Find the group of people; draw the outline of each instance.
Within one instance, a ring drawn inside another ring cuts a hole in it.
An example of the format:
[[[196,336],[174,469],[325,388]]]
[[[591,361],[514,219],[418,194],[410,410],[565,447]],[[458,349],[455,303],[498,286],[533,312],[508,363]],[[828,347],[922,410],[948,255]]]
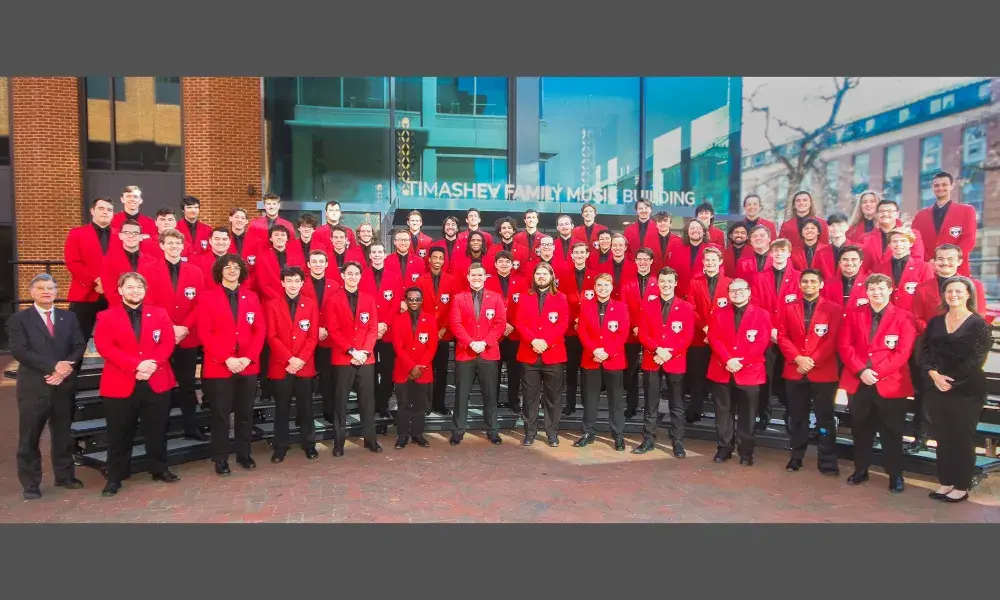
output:
[[[848,392],[855,452],[851,485],[867,481],[877,431],[891,492],[903,491],[902,456],[906,412],[916,413],[913,449],[925,446],[933,423],[941,486],[932,496],[952,503],[967,498],[975,459],[975,427],[985,399],[983,367],[991,343],[982,285],[970,277],[966,260],[976,241],[976,211],[951,199],[955,179],[943,172],[932,179],[937,202],[904,227],[897,203],[869,190],[859,196],[854,214],[819,217],[809,192],[795,193],[780,228],[762,217],[759,196],[743,198],[744,218],[719,230],[711,204],[701,204],[677,235],[671,214],[642,199],[635,202],[636,220],[617,233],[597,222],[597,205],[582,204],[579,224],[569,215],[558,215],[555,234],[539,231],[537,211],[498,220],[492,234],[482,230],[479,210],[468,209],[463,230],[456,217],[445,218],[436,240],[424,232],[422,214],[412,210],[387,249],[367,222],[353,231],[341,224],[340,205],[329,201],[322,227],[313,214],[303,214],[294,225],[280,216],[280,197],[266,194],[261,217],[234,207],[227,226],[212,227],[199,220],[200,201],[190,196],[181,200],[182,218],[163,207],[151,218],[140,214],[141,190],[131,185],[121,193],[122,213],[108,197],[92,200],[91,223],[70,230],[65,246],[70,311],[54,308],[55,280],[43,274],[30,283],[34,306],[15,315],[8,324],[13,355],[22,363],[17,382],[21,415],[18,470],[26,499],[42,497],[39,434],[50,423],[56,486],[82,487],[73,474],[69,421],[76,376],[90,335],[104,361],[100,390],[107,422],[108,450],[104,496],[116,495],[127,476],[137,421],[141,422],[150,474],[160,482],[180,479],[167,468],[166,431],[171,404],[181,407],[186,436],[206,440],[196,423],[195,377],[200,349],[203,398],[210,406],[213,461],[218,475],[229,475],[230,415],[234,415],[236,462],[245,469],[256,468],[251,454],[252,410],[258,386],[276,405],[272,463],[281,463],[290,449],[288,425],[293,398],[305,457],[317,459],[312,396],[320,392],[324,415],[334,426],[333,456],[344,456],[348,395],[356,391],[366,449],[381,453],[374,416],[390,417],[389,398],[396,392],[396,448],[430,445],[424,435],[425,418],[432,410],[452,418],[451,446],[461,444],[467,430],[470,394],[478,378],[487,438],[500,445],[497,415],[501,401],[500,372],[506,370],[506,406],[524,415],[524,446],[533,445],[541,424],[548,446],[559,446],[559,420],[582,407],[584,430],[573,446],[595,443],[599,395],[606,391],[614,447],[623,452],[625,420],[643,412],[642,441],[632,453],[654,451],[658,425],[665,425],[675,457],[684,458],[685,425],[700,420],[705,399],[713,401],[719,464],[738,454],[741,465],[753,466],[755,435],[770,425],[773,395],[784,406],[791,450],[788,471],[801,470],[809,439],[811,410],[816,414],[819,472],[838,475],[834,397],[839,388]],[[454,409],[445,407],[446,373],[454,346]],[[661,389],[669,400],[660,413]]]

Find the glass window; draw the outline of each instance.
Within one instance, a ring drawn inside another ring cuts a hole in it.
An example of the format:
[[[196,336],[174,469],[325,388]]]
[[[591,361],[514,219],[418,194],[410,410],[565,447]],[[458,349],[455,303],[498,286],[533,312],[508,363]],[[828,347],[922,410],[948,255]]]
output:
[[[942,100],[942,106],[943,110],[953,109],[955,105],[955,94],[949,94],[944,96]]]
[[[10,132],[11,120],[9,112],[9,79],[6,77],[0,77],[0,166],[10,166]]]
[[[910,110],[907,106],[899,110],[899,123],[905,123],[910,117]]]
[[[840,161],[833,159],[826,163],[825,168],[825,188],[827,201],[824,206],[830,207],[835,206],[838,201],[839,195]]]
[[[980,85],[978,93],[979,98],[984,99],[988,98],[991,94],[990,86],[989,82]]]
[[[858,194],[868,188],[870,177],[870,153],[855,154],[853,158],[852,177],[852,193]]]
[[[868,133],[874,130],[876,122],[875,118],[871,118],[865,121],[865,132]]]
[[[86,102],[87,162],[88,169],[111,170],[131,170],[181,172],[182,166],[180,101],[180,77],[86,77],[84,81]]]
[[[436,82],[437,90],[437,102],[436,111],[440,114],[483,115],[506,116],[508,111],[507,78],[499,77],[438,77]]]
[[[976,209],[977,219],[977,226],[983,227],[983,215],[985,191],[985,172],[977,166],[967,166],[962,168],[962,178],[963,182],[961,195],[962,203],[972,206]],[[977,242],[977,250],[979,245]]]
[[[930,105],[930,113],[933,114],[940,112],[942,103],[940,98],[936,98],[931,100]]]
[[[963,165],[977,165],[982,163],[986,158],[987,148],[986,133],[985,128],[981,123],[967,127],[963,132]]]
[[[884,196],[889,199],[900,203],[901,199],[903,172],[903,163],[904,153],[902,144],[895,144],[885,149],[884,170]]]
[[[941,169],[942,139],[941,134],[921,139],[921,190],[920,194],[921,208],[929,206],[935,202],[935,198],[931,185],[932,176]]]

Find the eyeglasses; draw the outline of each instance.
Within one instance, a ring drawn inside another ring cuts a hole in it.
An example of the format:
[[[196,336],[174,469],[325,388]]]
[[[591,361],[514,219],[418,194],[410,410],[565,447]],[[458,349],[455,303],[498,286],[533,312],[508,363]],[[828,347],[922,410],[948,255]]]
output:
[[[749,288],[730,288],[730,293],[738,294],[749,293]]]
[[[899,211],[897,210],[899,209],[891,208],[889,209],[881,209],[877,210],[877,214],[893,214]]]
[[[123,235],[130,236],[137,236],[141,235],[141,231],[123,231],[121,232]]]
[[[223,270],[232,271],[239,271],[242,269],[237,265],[226,265],[223,269]]]
[[[940,263],[953,264],[957,264],[960,259],[955,257],[936,257],[934,262]]]

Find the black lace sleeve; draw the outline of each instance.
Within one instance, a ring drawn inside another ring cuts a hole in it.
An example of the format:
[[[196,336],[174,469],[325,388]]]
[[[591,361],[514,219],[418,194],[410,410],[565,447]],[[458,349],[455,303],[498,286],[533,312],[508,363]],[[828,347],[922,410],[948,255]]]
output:
[[[931,342],[931,338],[944,328],[943,317],[939,315],[932,318],[928,323],[926,329],[926,337],[921,345],[920,368],[920,372],[924,375],[929,377],[928,373],[931,369],[940,372],[940,368],[934,350],[936,345]]]
[[[972,330],[969,336],[969,356],[966,362],[968,370],[982,370],[988,357],[993,345],[993,338],[991,328],[981,316],[975,316],[976,321],[972,326]]]

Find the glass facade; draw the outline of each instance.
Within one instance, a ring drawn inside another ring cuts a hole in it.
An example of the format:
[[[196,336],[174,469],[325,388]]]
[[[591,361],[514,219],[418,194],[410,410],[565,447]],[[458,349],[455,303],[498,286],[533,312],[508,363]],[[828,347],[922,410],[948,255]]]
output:
[[[578,208],[560,208],[559,204],[590,201],[620,207],[601,211],[633,214],[632,203],[641,195],[676,208],[711,201],[720,213],[729,212],[731,203],[738,204],[741,86],[739,78],[544,77],[402,77],[336,78],[265,78],[266,181],[268,189],[303,210],[321,210],[326,201],[337,199],[346,213],[383,211],[393,207],[457,209],[475,205],[485,210],[511,210],[510,202],[548,212],[564,210],[576,213]]]
[[[10,102],[8,78],[4,77],[0,77],[0,166],[10,166],[10,144],[11,134],[10,130],[11,122],[9,111]]]

